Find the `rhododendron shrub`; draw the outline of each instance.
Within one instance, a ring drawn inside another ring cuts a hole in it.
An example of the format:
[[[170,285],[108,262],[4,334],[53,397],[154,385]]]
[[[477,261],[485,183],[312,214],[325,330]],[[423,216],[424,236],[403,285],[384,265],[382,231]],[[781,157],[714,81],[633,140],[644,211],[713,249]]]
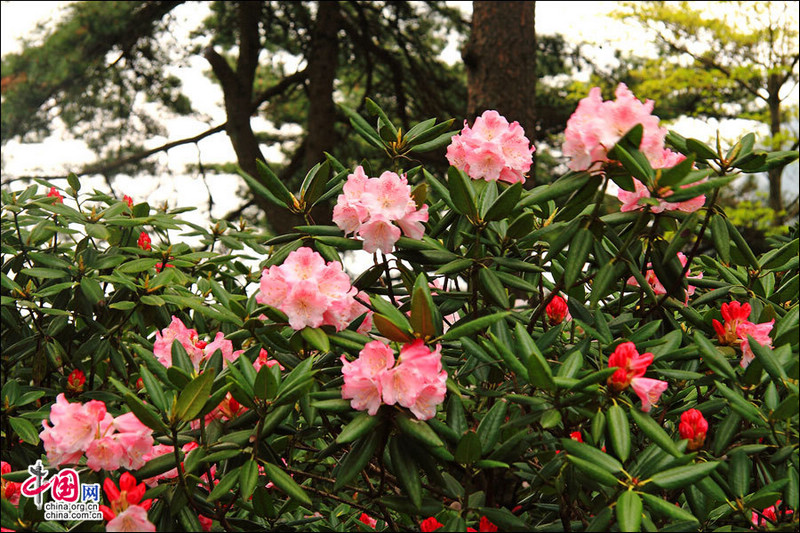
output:
[[[536,186],[526,190],[533,148],[515,119],[489,109],[460,131],[431,119],[401,130],[377,104],[367,99],[369,118],[343,107],[356,133],[364,138],[370,170],[328,155],[292,190],[260,161],[257,176],[242,175],[265,202],[302,222],[285,234],[267,235],[243,222],[215,221],[210,228],[181,221],[180,211],[83,191],[77,176],[2,192],[2,438],[2,528],[14,530],[138,530],[479,531],[796,530],[798,525],[798,393],[800,329],[798,322],[798,226],[753,249],[717,202],[719,190],[746,173],[763,172],[797,159],[797,152],[762,152],[754,135],[714,148],[664,129],[647,98],[620,86],[611,101],[595,88],[579,105],[565,132],[566,176],[536,176]],[[22,490],[37,459],[48,469],[48,480],[66,466],[102,488],[103,522],[48,523]],[[444,174],[418,163],[445,155],[453,166]],[[318,211],[327,211],[334,222],[321,225]]]

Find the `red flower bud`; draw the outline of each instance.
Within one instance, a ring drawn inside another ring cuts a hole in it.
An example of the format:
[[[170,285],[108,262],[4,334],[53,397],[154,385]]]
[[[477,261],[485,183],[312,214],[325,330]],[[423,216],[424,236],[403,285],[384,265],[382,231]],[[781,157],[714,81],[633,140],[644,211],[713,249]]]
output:
[[[427,533],[432,532],[442,527],[445,525],[441,523],[434,517],[430,517],[423,520],[420,524],[420,531]]]
[[[126,195],[123,195],[123,201],[127,204],[129,208],[132,208],[133,206],[133,200],[130,196]]]
[[[63,203],[63,197],[60,193],[55,187],[51,187],[51,188],[47,195],[49,197],[53,197],[57,198],[56,202],[54,203]]]
[[[66,387],[68,392],[77,394],[83,391],[83,389],[86,379],[85,373],[78,369],[74,369],[70,374],[67,379],[67,385]]]
[[[137,242],[138,247],[143,250],[147,251],[151,250],[151,240],[147,233],[142,231]]]
[[[546,312],[550,325],[557,325],[563,322],[568,315],[568,309],[566,301],[560,296],[556,295],[546,307]]]
[[[570,434],[570,438],[575,441],[583,443],[582,435],[579,431],[575,431],[571,433]]]
[[[700,449],[704,444],[708,428],[708,423],[699,410],[695,409],[690,409],[681,415],[681,421],[679,427],[679,431],[682,438],[690,440],[687,447],[689,451],[694,451]]]

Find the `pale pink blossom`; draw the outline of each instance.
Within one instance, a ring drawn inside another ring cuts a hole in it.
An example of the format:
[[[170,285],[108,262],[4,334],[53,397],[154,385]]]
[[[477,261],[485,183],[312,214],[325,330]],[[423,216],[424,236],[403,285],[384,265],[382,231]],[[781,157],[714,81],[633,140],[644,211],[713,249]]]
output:
[[[148,520],[147,511],[142,507],[138,505],[131,505],[106,524],[106,531],[111,532],[156,532],[155,525]]]
[[[433,352],[427,348],[422,340],[418,340],[404,346],[396,362],[391,347],[379,341],[373,341],[367,344],[354,362],[350,363],[342,355],[344,383],[342,390],[342,398],[351,400],[351,406],[358,410],[367,410],[370,415],[375,415],[381,404],[392,405],[396,404],[409,409],[419,420],[425,420],[435,416],[436,407],[443,402],[446,391],[447,373],[441,367],[441,347],[439,344]]]
[[[368,178],[360,165],[354,173],[349,175],[333,211],[333,222],[347,234],[356,234],[364,240],[364,250],[373,253],[379,249],[384,253],[390,253],[402,233],[412,239],[421,239],[424,233],[424,227],[422,223],[428,220],[427,206],[418,209],[411,195],[411,189],[405,177],[392,172],[383,172],[379,178]]]
[[[569,159],[568,167],[573,170],[596,170],[603,163],[608,161],[608,151],[630,130],[638,124],[642,124],[643,132],[640,149],[650,162],[663,160],[664,140],[667,132],[666,128],[660,127],[658,117],[652,115],[654,103],[651,99],[641,103],[625,85],[620,83],[615,92],[615,100],[603,101],[599,87],[592,88],[588,96],[580,101],[576,110],[567,122],[563,152]]]
[[[756,324],[748,321],[740,324],[736,327],[736,334],[741,340],[740,347],[742,351],[742,358],[739,365],[743,368],[747,368],[753,360],[755,356],[749,344],[748,334],[759,344],[768,347],[772,347],[772,340],[770,335],[774,322],[774,319],[766,323]]]
[[[93,440],[86,449],[87,467],[94,471],[105,470],[112,471],[120,468],[120,459],[127,452],[118,440],[112,436],[104,436],[104,437]]]
[[[202,348],[197,345],[199,339],[197,331],[186,327],[178,317],[173,316],[170,325],[161,331],[156,333],[156,339],[154,343],[154,354],[159,361],[166,367],[172,366],[172,346],[174,341],[178,340],[183,347],[192,362],[199,361],[204,356]]]
[[[284,370],[284,368],[278,361],[274,359],[270,359],[267,351],[262,348],[259,353],[257,359],[253,362],[253,366],[257,373],[264,366],[270,368],[278,364],[279,370]]]
[[[463,131],[452,137],[446,156],[451,166],[460,169],[473,179],[483,179],[489,181],[504,181],[510,183],[523,182],[532,164],[532,154],[535,150],[518,122],[510,123],[495,110],[488,110],[476,118],[471,129],[465,120]]]
[[[631,380],[631,387],[643,403],[641,409],[644,412],[649,412],[653,406],[657,404],[662,394],[668,388],[668,383],[664,381],[649,378],[637,377]]]
[[[323,325],[332,325],[339,331],[345,329],[353,320],[367,311],[365,307],[354,300],[357,290],[352,287],[349,276],[343,272],[340,262],[326,262],[318,253],[308,248],[304,247],[290,253],[283,265],[263,269],[260,285],[260,290],[256,297],[257,302],[275,307],[287,315],[291,327],[297,330],[307,327],[317,328]],[[371,328],[371,312],[364,322],[366,329]]]

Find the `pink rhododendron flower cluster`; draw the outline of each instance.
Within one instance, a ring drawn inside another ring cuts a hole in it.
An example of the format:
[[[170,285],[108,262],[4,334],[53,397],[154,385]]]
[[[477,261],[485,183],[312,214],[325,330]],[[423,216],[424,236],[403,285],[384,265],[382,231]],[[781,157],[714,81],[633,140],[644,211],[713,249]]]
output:
[[[735,300],[727,304],[722,304],[721,313],[725,322],[723,326],[717,319],[712,319],[712,324],[718,336],[718,340],[720,344],[739,346],[742,352],[742,358],[739,365],[746,369],[755,357],[749,343],[748,335],[761,345],[772,347],[770,333],[774,324],[774,319],[765,323],[756,324],[750,321],[751,307],[749,303],[741,304]]]
[[[106,406],[102,401],[92,400],[84,404],[68,402],[63,393],[58,395],[56,402],[52,407],[49,416],[52,426],[46,420],[42,422],[44,429],[40,434],[50,465],[75,464],[86,454],[87,460],[87,467],[95,471],[104,470],[116,470],[121,467],[131,470],[141,468],[146,462],[145,456],[153,449],[152,430],[144,425],[130,412],[113,418],[106,410]]]
[[[664,153],[664,142],[667,132],[666,128],[660,127],[658,117],[651,114],[655,103],[650,99],[643,103],[637,99],[624,83],[620,83],[615,92],[616,100],[603,101],[600,87],[591,88],[588,96],[580,101],[575,112],[571,116],[567,123],[563,153],[569,158],[568,167],[574,171],[598,169],[601,163],[608,162],[608,151],[630,130],[638,124],[642,124],[643,132],[640,149],[652,165],[669,160],[670,156]]]
[[[656,404],[668,386],[667,382],[643,377],[647,369],[653,360],[653,353],[639,354],[633,342],[627,342],[619,344],[609,359],[608,368],[618,367],[617,371],[608,378],[608,384],[619,392],[631,386],[642,402],[642,411],[649,412],[652,406]]]
[[[402,233],[412,239],[421,239],[424,233],[423,223],[428,221],[428,207],[424,204],[419,210],[411,194],[411,189],[405,177],[392,172],[383,172],[379,178],[369,178],[360,165],[348,178],[334,208],[332,221],[347,234],[356,234],[364,240],[363,249],[371,254],[379,249],[384,253],[390,253]]]
[[[447,372],[442,369],[441,360],[441,346],[437,345],[435,351],[431,351],[420,338],[411,343],[404,345],[396,362],[392,348],[380,341],[372,341],[366,344],[355,361],[350,362],[342,355],[344,383],[342,390],[342,398],[351,400],[351,406],[357,410],[367,410],[370,415],[375,415],[382,403],[389,405],[398,404],[409,409],[419,420],[427,420],[435,415],[436,407],[443,402],[446,390]]]
[[[244,350],[234,351],[232,342],[225,339],[223,332],[218,332],[214,340],[210,343],[200,340],[197,331],[186,327],[178,317],[172,316],[172,320],[169,326],[160,332],[156,332],[156,339],[154,345],[154,356],[166,367],[172,366],[172,344],[177,339],[187,352],[196,372],[198,372],[202,363],[214,354],[217,349],[221,350],[224,361],[231,362],[237,359]]]
[[[299,330],[308,327],[316,328],[325,325],[334,326],[338,332],[343,330],[355,319],[367,312],[367,308],[354,299],[358,292],[351,284],[349,276],[343,272],[341,264],[337,262],[326,262],[319,254],[306,246],[290,253],[283,264],[279,266],[274,265],[263,271],[260,283],[260,290],[256,297],[257,302],[275,307],[286,314],[292,329]],[[372,324],[370,312],[357,331],[362,332],[370,331]]]
[[[656,295],[662,295],[667,294],[666,288],[657,277],[653,269],[648,269],[645,273],[645,278],[653,290]],[[696,287],[688,283],[686,291],[686,302],[688,302],[689,297],[693,295],[696,289]],[[702,272],[692,276],[691,270],[687,270],[685,277],[688,279],[702,279],[703,275]],[[688,259],[682,252],[678,252],[677,255],[683,267],[686,266]],[[632,276],[627,279],[627,285],[638,286],[639,285],[635,277]]]
[[[487,181],[504,181],[509,183],[524,182],[526,173],[530,170],[532,162],[532,154],[535,150],[526,136],[523,128],[516,121],[511,124],[495,110],[488,110],[476,119],[471,129],[465,120],[462,132],[452,137],[446,156],[451,165],[461,170],[474,179],[483,179]]]
[[[580,101],[576,110],[567,122],[563,152],[569,159],[568,166],[572,171],[597,170],[604,163],[608,162],[608,151],[629,131],[638,124],[644,126],[640,149],[654,169],[671,168],[684,160],[685,156],[665,148],[664,142],[668,129],[659,126],[659,118],[652,114],[654,103],[651,99],[641,103],[625,85],[620,83],[615,92],[616,100],[603,101],[599,87],[592,88],[588,96]],[[705,202],[705,194],[682,202],[668,202],[662,198],[674,194],[670,189],[658,189],[658,206],[650,206],[651,211],[658,213],[668,210],[692,212],[701,208]],[[651,197],[653,192],[638,180],[633,177],[634,192],[619,190],[618,197],[623,204],[621,208],[622,212],[645,208],[638,200]]]

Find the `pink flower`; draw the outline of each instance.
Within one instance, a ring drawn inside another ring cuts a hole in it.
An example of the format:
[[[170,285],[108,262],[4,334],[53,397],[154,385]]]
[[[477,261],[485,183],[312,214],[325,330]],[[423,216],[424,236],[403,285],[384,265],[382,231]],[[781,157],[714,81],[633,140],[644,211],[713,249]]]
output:
[[[159,361],[166,367],[172,366],[172,344],[176,340],[182,345],[190,359],[193,363],[198,362],[202,359],[204,354],[202,348],[197,345],[199,339],[197,331],[186,327],[178,317],[172,316],[171,324],[160,332],[156,332],[156,339],[154,343],[154,354]]]
[[[563,152],[569,158],[568,167],[572,170],[596,170],[602,163],[610,161],[607,156],[609,150],[630,130],[639,123],[643,125],[643,134],[640,149],[652,164],[664,160],[664,140],[668,130],[659,126],[659,119],[651,114],[655,103],[651,99],[643,103],[636,98],[626,85],[621,83],[616,89],[614,101],[602,101],[600,87],[592,88],[588,96],[580,101],[576,110],[567,122]]]
[[[657,403],[661,395],[668,386],[667,382],[643,377],[648,366],[652,363],[653,357],[652,353],[639,354],[633,342],[620,343],[609,358],[609,367],[618,367],[617,371],[608,378],[607,384],[620,392],[630,386],[642,401],[642,411],[649,412],[652,406]]]
[[[260,282],[260,289],[256,297],[257,302],[275,307],[286,314],[291,327],[298,330],[308,327],[333,326],[339,331],[343,330],[356,318],[367,312],[366,308],[355,300],[357,290],[352,287],[349,276],[343,272],[341,265],[337,262],[326,263],[318,253],[308,248],[301,248],[289,254],[283,265],[271,267],[263,270]],[[369,315],[362,325],[368,330],[371,326],[371,319]]]
[[[740,347],[742,351],[742,358],[739,365],[743,368],[747,368],[752,361],[754,360],[755,356],[749,343],[748,335],[752,337],[757,343],[763,346],[772,347],[772,340],[769,335],[772,329],[774,323],[774,319],[769,322],[758,324],[747,322],[742,323],[737,326],[736,331],[737,336],[741,339]]]
[[[364,524],[374,529],[377,525],[377,519],[375,519],[371,517],[365,513],[362,513],[359,518],[359,522],[360,521]]]
[[[122,512],[116,515],[106,526],[106,532],[156,532],[156,526],[148,520],[147,512],[142,506],[134,505],[129,507]]]
[[[142,231],[137,241],[137,246],[141,249],[147,251],[151,250],[151,240],[149,236],[146,232]]]
[[[555,295],[547,306],[545,310],[548,317],[548,320],[551,325],[556,325],[562,323],[565,319],[570,317],[566,301],[561,296]]]
[[[51,187],[48,193],[47,192],[47,197],[53,197],[57,200],[53,203],[63,203],[63,197],[60,193],[55,187]]]
[[[210,532],[213,525],[213,519],[212,519],[201,514],[202,515],[198,515],[198,519],[204,532]]]
[[[347,234],[356,234],[364,240],[364,250],[373,253],[379,249],[384,253],[390,253],[402,233],[412,239],[421,239],[424,233],[424,227],[422,223],[428,220],[427,206],[418,209],[411,195],[411,189],[405,176],[400,176],[392,172],[383,172],[379,178],[368,178],[359,165],[343,187],[343,194],[339,195],[333,214],[333,221]]]
[[[656,405],[662,394],[668,388],[668,383],[664,381],[648,378],[638,377],[631,380],[631,386],[642,402],[641,410],[644,412],[649,412],[652,406]]]
[[[751,306],[747,303],[741,304],[735,300],[727,304],[722,304],[721,311],[724,321],[724,325],[717,320],[712,318],[712,324],[717,334],[719,343],[725,345],[740,346],[742,353],[742,358],[739,365],[746,369],[755,357],[749,344],[748,334],[762,346],[772,346],[772,340],[769,335],[774,324],[774,319],[766,323],[756,324],[749,321],[749,317],[751,313]]]
[[[351,363],[346,360],[345,356],[341,356],[344,384],[342,388],[342,399],[351,399],[351,408],[358,410],[367,410],[369,414],[375,416],[381,404],[382,394],[381,376],[395,365],[394,353],[391,348],[379,341],[371,341],[361,350],[357,359]]]
[[[653,362],[653,354],[649,353],[639,354],[633,342],[626,342],[618,345],[615,350],[609,358],[608,366],[620,368],[608,379],[608,384],[618,390],[624,390],[631,384],[631,380],[637,377],[641,377],[645,374],[647,367]]]
[[[284,368],[277,360],[273,359],[269,359],[269,355],[267,351],[262,348],[259,353],[258,358],[252,363],[257,373],[264,365],[270,368],[273,366],[278,365],[280,370],[284,370]]]
[[[446,156],[450,164],[464,172],[473,179],[483,179],[489,181],[504,181],[510,183],[523,182],[532,162],[531,154],[535,151],[518,122],[510,123],[495,110],[488,110],[476,119],[471,129],[465,120],[464,129],[452,138]]]
[[[351,406],[358,410],[367,410],[370,415],[375,415],[382,402],[388,405],[398,404],[409,409],[419,420],[426,420],[435,416],[437,406],[443,402],[446,391],[447,373],[441,367],[441,346],[437,345],[436,350],[431,352],[420,338],[412,343],[405,345],[401,350],[400,356],[396,363],[392,349],[378,340],[367,343],[356,361],[350,363],[342,356],[344,383],[342,390],[342,398],[351,400]]]
[[[55,466],[62,464],[76,463],[94,440],[111,426],[113,419],[106,411],[105,403],[93,400],[84,405],[79,403],[68,403],[63,393],[57,396],[56,402],[51,408],[50,419],[54,426],[49,426],[47,420],[42,421],[44,429],[40,434],[50,465]]]
[[[87,467],[94,471],[105,470],[111,471],[116,470],[120,467],[120,459],[125,455],[126,451],[120,442],[112,436],[105,436],[101,438],[95,439],[91,442],[86,450],[87,462]]]
[[[687,448],[690,451],[695,451],[703,447],[706,437],[708,429],[708,423],[700,411],[696,409],[690,409],[681,414],[681,421],[679,425],[679,431],[682,439],[688,439],[689,441]]]

